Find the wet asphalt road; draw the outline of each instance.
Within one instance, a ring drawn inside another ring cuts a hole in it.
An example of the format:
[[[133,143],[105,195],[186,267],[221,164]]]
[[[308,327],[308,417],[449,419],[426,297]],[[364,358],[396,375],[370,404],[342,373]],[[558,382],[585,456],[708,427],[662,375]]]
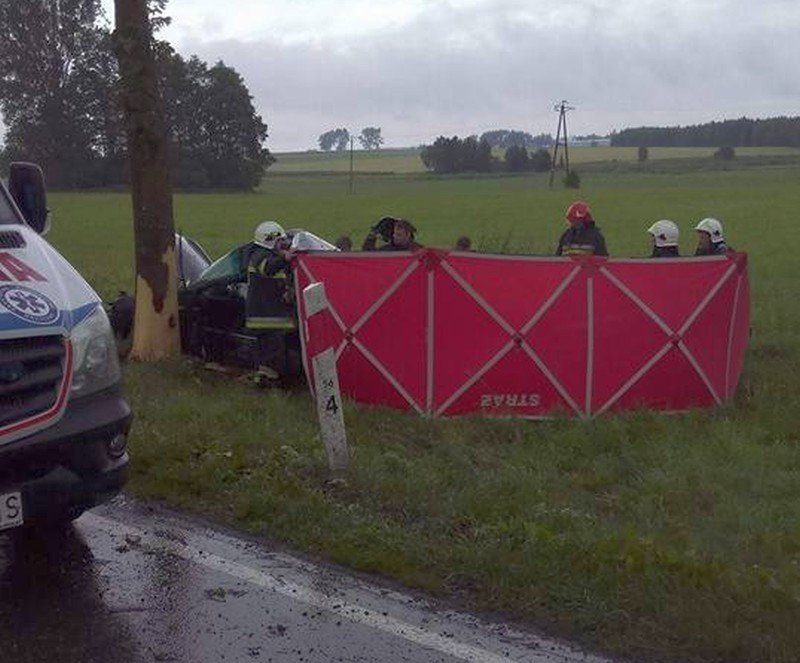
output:
[[[64,532],[43,537],[19,531],[0,536],[0,662],[29,663],[140,663],[295,662],[364,661],[433,663],[462,661],[548,663],[605,663],[561,644],[443,608],[426,599],[368,582],[329,566],[313,564],[172,513],[124,500],[86,514]]]

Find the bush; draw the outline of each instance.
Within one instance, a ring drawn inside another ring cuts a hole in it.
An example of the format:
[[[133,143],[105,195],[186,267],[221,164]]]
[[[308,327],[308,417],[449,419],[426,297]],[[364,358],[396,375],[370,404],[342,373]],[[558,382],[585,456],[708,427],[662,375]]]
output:
[[[563,180],[566,188],[575,189],[580,189],[580,178],[576,170],[569,170]]]
[[[727,161],[732,160],[735,156],[735,149],[731,146],[724,146],[717,149],[712,156],[716,159]]]

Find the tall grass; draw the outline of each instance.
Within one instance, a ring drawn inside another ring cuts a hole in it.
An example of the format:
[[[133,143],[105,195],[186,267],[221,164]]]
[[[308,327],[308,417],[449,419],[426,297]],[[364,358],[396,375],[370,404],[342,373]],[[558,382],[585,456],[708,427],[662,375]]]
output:
[[[345,405],[353,466],[344,485],[329,482],[310,400],[304,392],[257,391],[241,380],[208,372],[191,360],[125,366],[127,391],[135,409],[131,492],[206,514],[355,568],[379,573],[438,594],[454,596],[470,607],[496,611],[603,651],[645,661],[790,663],[800,650],[800,423],[797,367],[800,363],[800,310],[794,298],[798,262],[791,249],[800,194],[796,169],[690,174],[592,174],[578,194],[592,205],[614,255],[645,255],[648,251],[647,226],[660,217],[679,222],[683,253],[693,250],[693,224],[707,214],[723,219],[730,244],[749,252],[753,297],[753,334],[744,376],[734,403],[723,408],[671,416],[639,411],[586,422],[565,419],[537,422],[477,418],[433,420],[382,409]],[[349,233],[358,242],[374,220],[388,212],[414,219],[425,244],[449,246],[463,233],[488,249],[550,253],[563,227],[563,210],[576,192],[547,189],[547,177],[358,177],[351,195],[346,177],[293,175],[268,177],[261,192],[250,195],[176,195],[176,223],[215,255],[248,238],[256,222],[270,217],[332,237]],[[105,295],[132,284],[132,241],[128,197],[114,194],[59,194],[51,197],[56,216],[52,240]]]

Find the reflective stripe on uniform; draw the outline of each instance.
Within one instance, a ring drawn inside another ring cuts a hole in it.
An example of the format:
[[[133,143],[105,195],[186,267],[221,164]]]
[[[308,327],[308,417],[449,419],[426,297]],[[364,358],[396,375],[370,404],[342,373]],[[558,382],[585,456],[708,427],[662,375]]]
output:
[[[251,329],[291,330],[296,329],[296,323],[293,318],[279,317],[255,317],[247,317],[245,324],[246,328]]]
[[[595,246],[592,244],[584,244],[580,245],[576,244],[567,244],[562,247],[562,255],[568,256],[573,255],[591,255],[595,253]]]
[[[256,274],[270,278],[281,279],[286,279],[287,277],[283,271],[279,271],[268,275],[266,273],[266,263],[268,259],[264,259],[256,265],[248,266],[247,271],[248,275]]]

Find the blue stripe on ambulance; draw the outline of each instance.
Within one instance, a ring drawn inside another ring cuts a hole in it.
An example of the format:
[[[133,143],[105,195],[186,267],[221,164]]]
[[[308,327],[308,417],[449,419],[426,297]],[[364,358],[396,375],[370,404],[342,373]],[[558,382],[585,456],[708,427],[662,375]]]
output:
[[[56,317],[45,325],[36,323],[9,312],[0,312],[0,324],[1,336],[6,338],[16,336],[19,331],[24,330],[28,331],[35,330],[49,331],[51,333],[64,330],[68,332],[87,318],[99,306],[99,302],[94,301],[83,305],[71,311],[59,311]]]

